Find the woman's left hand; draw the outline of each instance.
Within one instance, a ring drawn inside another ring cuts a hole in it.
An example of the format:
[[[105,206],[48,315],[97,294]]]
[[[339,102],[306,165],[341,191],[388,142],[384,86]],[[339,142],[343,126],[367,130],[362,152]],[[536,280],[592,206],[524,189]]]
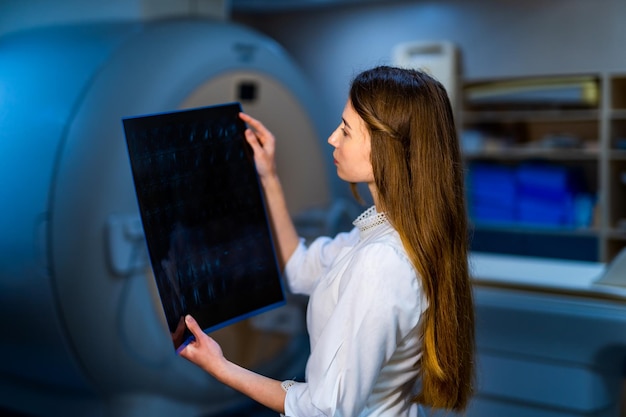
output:
[[[241,367],[225,359],[221,348],[215,340],[204,333],[197,322],[188,314],[185,318],[185,323],[195,339],[182,349],[180,355],[195,364],[226,385],[246,395],[254,400],[279,413],[284,413],[284,405],[286,393],[282,387],[280,381],[274,380]]]
[[[187,327],[193,335],[195,340],[192,341],[180,351],[180,356],[195,364],[214,376],[219,372],[220,367],[223,367],[227,361],[224,357],[222,350],[219,344],[202,330],[196,321],[190,314],[185,317],[185,323]]]

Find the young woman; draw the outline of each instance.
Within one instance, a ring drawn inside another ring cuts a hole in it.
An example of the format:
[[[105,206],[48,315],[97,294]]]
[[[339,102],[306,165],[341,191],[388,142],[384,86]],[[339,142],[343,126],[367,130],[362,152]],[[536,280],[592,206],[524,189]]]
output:
[[[464,410],[472,393],[474,365],[474,316],[471,285],[468,273],[468,236],[463,186],[463,171],[451,107],[445,90],[439,82],[419,71],[380,66],[363,72],[353,80],[340,125],[329,137],[338,176],[350,184],[356,196],[356,183],[366,183],[375,204],[354,221],[355,228],[334,238],[320,237],[307,247],[298,236],[289,215],[274,163],[275,138],[260,122],[245,114],[240,116],[249,126],[245,137],[254,150],[256,167],[266,196],[281,259],[285,266],[285,276],[292,291],[309,295],[307,322],[311,352],[306,368],[306,382],[277,381],[242,368],[226,359],[217,343],[200,329],[194,319],[188,316],[185,322],[196,339],[180,353],[222,382],[270,408],[291,417],[330,416],[419,416],[420,405],[457,411]]]

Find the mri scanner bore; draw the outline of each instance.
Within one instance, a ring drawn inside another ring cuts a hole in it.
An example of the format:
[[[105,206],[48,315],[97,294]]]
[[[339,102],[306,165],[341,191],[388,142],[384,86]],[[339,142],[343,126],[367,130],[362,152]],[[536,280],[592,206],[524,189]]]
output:
[[[289,210],[296,215],[329,204],[333,190],[326,177],[332,161],[323,155],[324,115],[301,72],[276,43],[254,32],[231,23],[200,20],[106,23],[33,29],[0,37],[0,162],[2,214],[0,221],[0,333],[0,408],[12,409],[34,416],[123,416],[220,415],[241,404],[242,397],[225,388],[174,353],[151,274],[121,122],[123,116],[155,113],[241,100],[245,111],[264,120],[284,140],[277,158],[278,169],[283,171]],[[304,301],[287,293],[287,305],[218,331],[215,335],[235,362],[278,377],[293,378],[302,373],[308,349],[303,318]]]

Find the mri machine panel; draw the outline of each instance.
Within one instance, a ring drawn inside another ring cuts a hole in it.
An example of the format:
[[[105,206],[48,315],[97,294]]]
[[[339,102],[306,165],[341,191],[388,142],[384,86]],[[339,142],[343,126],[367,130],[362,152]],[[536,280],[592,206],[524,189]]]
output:
[[[325,117],[297,68],[274,42],[246,29],[229,23],[195,20],[179,20],[148,23],[107,24],[40,29],[0,39],[0,53],[9,65],[3,67],[0,87],[6,90],[0,122],[2,159],[0,175],[10,179],[1,191],[2,201],[9,201],[2,217],[2,260],[0,264],[0,331],[11,336],[0,342],[0,405],[39,415],[89,409],[83,414],[141,415],[152,408],[151,415],[183,413],[220,413],[242,399],[173,353],[149,268],[121,122],[122,117],[240,100],[246,112],[265,121],[278,138],[286,138],[276,161],[283,174],[289,207],[293,213],[329,204],[327,169],[320,132]],[[292,296],[285,307],[220,331],[216,337],[222,341],[228,354],[246,365],[277,377],[291,378],[302,373],[307,350],[301,300]]]
[[[3,373],[28,380],[34,378],[50,384],[57,384],[79,390],[86,389],[85,379],[69,349],[53,295],[55,290],[50,277],[47,242],[50,190],[56,157],[77,104],[93,74],[109,57],[113,50],[131,34],[135,28],[126,26],[97,30],[82,28],[80,32],[68,29],[60,29],[46,33],[45,43],[40,33],[27,33],[0,39],[2,61],[0,83],[0,154],[4,160],[0,163],[2,214],[0,224],[2,230],[0,268],[1,330],[3,335],[0,353]],[[94,42],[79,42],[82,36],[92,38]],[[71,62],[73,71],[67,71],[67,64]],[[64,57],[65,63],[59,63],[59,56]]]

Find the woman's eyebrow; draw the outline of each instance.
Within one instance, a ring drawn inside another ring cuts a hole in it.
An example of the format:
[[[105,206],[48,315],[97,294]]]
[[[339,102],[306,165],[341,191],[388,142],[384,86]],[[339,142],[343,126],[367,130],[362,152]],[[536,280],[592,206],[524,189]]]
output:
[[[350,125],[349,125],[346,121],[342,116],[342,119],[341,119],[346,127],[349,129],[351,129]]]

